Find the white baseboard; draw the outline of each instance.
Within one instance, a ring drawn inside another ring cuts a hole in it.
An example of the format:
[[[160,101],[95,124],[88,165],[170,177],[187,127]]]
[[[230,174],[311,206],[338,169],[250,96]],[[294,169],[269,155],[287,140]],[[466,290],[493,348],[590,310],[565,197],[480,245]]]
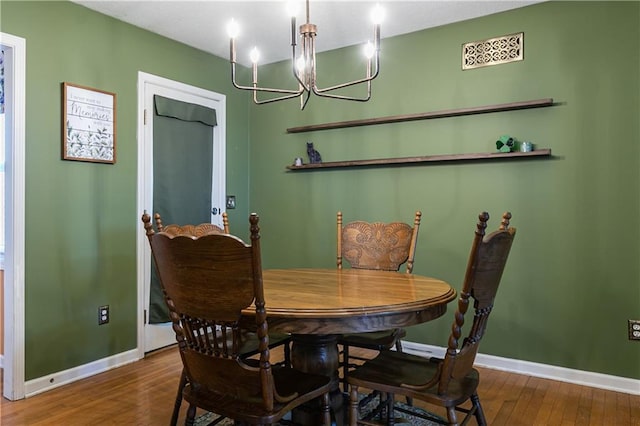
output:
[[[640,395],[640,380],[572,369],[550,365],[512,359],[489,355],[477,354],[475,365],[482,367],[543,378],[599,388],[636,395]],[[444,356],[446,348],[412,342],[402,340],[402,345],[405,352],[427,357],[435,356],[440,357]]]
[[[29,397],[58,387],[88,377],[131,363],[139,360],[138,353],[138,349],[128,351],[83,365],[59,372],[35,379],[30,380],[25,383],[25,397]]]

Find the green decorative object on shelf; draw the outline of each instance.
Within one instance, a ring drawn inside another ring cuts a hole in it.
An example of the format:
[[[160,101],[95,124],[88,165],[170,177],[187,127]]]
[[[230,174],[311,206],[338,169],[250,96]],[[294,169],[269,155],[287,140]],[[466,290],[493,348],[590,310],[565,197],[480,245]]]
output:
[[[508,135],[502,135],[496,142],[496,147],[499,152],[511,152],[515,149],[514,148],[516,142],[516,139]]]

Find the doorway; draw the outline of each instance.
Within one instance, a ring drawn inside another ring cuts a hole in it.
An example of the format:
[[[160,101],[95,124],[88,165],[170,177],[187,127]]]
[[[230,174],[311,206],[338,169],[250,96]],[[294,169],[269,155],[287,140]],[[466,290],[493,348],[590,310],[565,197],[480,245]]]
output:
[[[3,301],[3,332],[4,332],[2,361],[3,373],[3,396],[10,400],[24,399],[24,257],[25,235],[25,114],[26,62],[26,41],[22,38],[0,32],[0,43],[3,53],[5,134],[5,190],[4,201],[5,223],[5,237]]]
[[[156,96],[176,101],[205,107],[215,111],[217,124],[210,131],[212,148],[211,169],[211,201],[209,221],[221,227],[224,204],[226,183],[225,148],[226,96],[217,93],[153,75],[140,72],[138,78],[138,111],[139,115],[138,136],[138,212],[140,217],[145,210],[150,214],[154,214],[154,179],[158,178],[154,171],[154,129],[156,125],[154,120],[155,106],[154,100]],[[147,240],[139,221],[139,229],[137,243],[138,269],[137,274],[139,318],[138,323],[138,353],[140,358],[150,351],[175,343],[175,334],[170,323],[150,324],[148,307],[151,290],[151,255]]]

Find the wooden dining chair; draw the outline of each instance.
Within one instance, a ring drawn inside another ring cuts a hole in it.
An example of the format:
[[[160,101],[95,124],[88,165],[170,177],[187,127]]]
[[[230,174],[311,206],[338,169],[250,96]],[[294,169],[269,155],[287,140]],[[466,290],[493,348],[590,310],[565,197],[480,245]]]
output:
[[[344,258],[352,268],[363,269],[393,271],[398,271],[404,263],[406,273],[412,273],[418,234],[422,213],[417,211],[414,217],[413,225],[401,222],[384,223],[378,222],[353,221],[343,225],[343,217],[342,212],[337,212],[337,269],[342,269]],[[349,370],[357,365],[356,361],[362,361],[369,359],[350,354],[350,347],[355,347],[379,351],[392,349],[395,345],[396,350],[402,352],[401,339],[406,336],[405,330],[401,328],[374,332],[343,334],[338,341],[342,348],[340,365],[342,369],[342,381],[345,392],[347,388],[347,382]]]
[[[456,411],[465,413],[464,425],[474,415],[479,425],[487,425],[477,392],[480,377],[478,372],[473,366],[480,342],[484,335],[497,291],[517,229],[508,227],[512,215],[508,212],[504,213],[499,229],[485,237],[485,231],[489,217],[488,213],[484,212],[480,214],[467,265],[466,272],[446,352],[444,358],[425,358],[409,354],[390,351],[381,352],[377,357],[352,371],[348,379],[350,387],[350,425],[369,424],[368,419],[358,419],[358,388],[374,389],[386,395],[386,424],[394,424],[396,411],[404,411],[404,408],[394,407],[394,395],[402,395],[445,407],[447,411],[447,423],[427,415],[431,421],[451,425],[459,425]],[[474,316],[467,335],[460,346],[459,342],[470,299],[473,299]],[[471,400],[471,408],[464,408],[460,405]],[[418,416],[422,415],[411,407],[407,411]]]
[[[182,350],[181,341],[189,342],[188,338],[178,332],[178,328],[188,327],[187,334],[196,331],[186,318],[176,329],[176,315],[180,315],[173,304],[165,283],[169,280],[176,290],[179,297],[189,298],[198,297],[202,287],[208,285],[209,280],[219,279],[223,270],[214,271],[210,268],[216,265],[211,261],[217,259],[213,254],[206,251],[214,248],[211,244],[216,242],[208,239],[212,235],[225,236],[240,241],[228,234],[229,228],[227,217],[223,214],[223,229],[211,224],[189,225],[171,225],[163,226],[160,215],[155,215],[157,234],[153,229],[150,216],[145,212],[142,218],[151,247],[157,270],[160,276],[166,300],[174,326],[180,349]],[[257,367],[259,361],[249,359],[252,355],[263,354],[262,344],[266,344],[267,350],[276,346],[283,345],[285,350],[285,361],[279,365],[291,369],[289,350],[290,335],[275,333],[268,334],[266,339],[261,339],[259,334],[253,330],[234,327],[233,322],[219,324],[214,321],[202,326],[198,330],[200,339],[212,342],[213,347],[231,348],[235,352],[226,354],[231,358],[236,357],[242,364]],[[171,421],[172,426],[176,424],[182,401],[191,379],[185,363],[181,376]],[[231,288],[235,289],[237,280],[242,278],[227,277],[224,281],[216,282],[211,291],[227,291]],[[194,271],[177,270],[187,263],[178,263],[182,256],[195,256],[202,253],[203,259],[186,259],[194,266]],[[176,253],[182,243],[188,249],[182,254]],[[165,247],[159,256],[153,246]],[[216,298],[205,298],[201,301],[205,303]],[[204,252],[195,252],[200,246]],[[207,345],[202,345],[199,350],[203,350]],[[197,306],[186,305],[197,310]],[[248,285],[245,281],[244,286]]]

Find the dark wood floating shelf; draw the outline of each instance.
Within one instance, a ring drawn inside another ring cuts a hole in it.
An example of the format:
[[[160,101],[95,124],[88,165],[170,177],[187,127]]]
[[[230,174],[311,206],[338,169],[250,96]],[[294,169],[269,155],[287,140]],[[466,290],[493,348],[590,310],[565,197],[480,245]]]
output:
[[[542,99],[475,107],[436,111],[430,112],[382,117],[338,122],[327,123],[288,128],[286,133],[298,133],[341,128],[362,126],[431,119],[479,114],[516,110],[546,107],[554,106],[553,98]]]
[[[326,162],[314,164],[307,164],[300,166],[287,166],[288,171],[299,171],[320,169],[371,166],[379,166],[426,163],[461,162],[466,161],[512,159],[538,157],[547,157],[551,156],[551,149],[538,149],[530,152],[519,152],[499,153],[501,152],[487,153],[453,154],[424,156],[379,159]]]

